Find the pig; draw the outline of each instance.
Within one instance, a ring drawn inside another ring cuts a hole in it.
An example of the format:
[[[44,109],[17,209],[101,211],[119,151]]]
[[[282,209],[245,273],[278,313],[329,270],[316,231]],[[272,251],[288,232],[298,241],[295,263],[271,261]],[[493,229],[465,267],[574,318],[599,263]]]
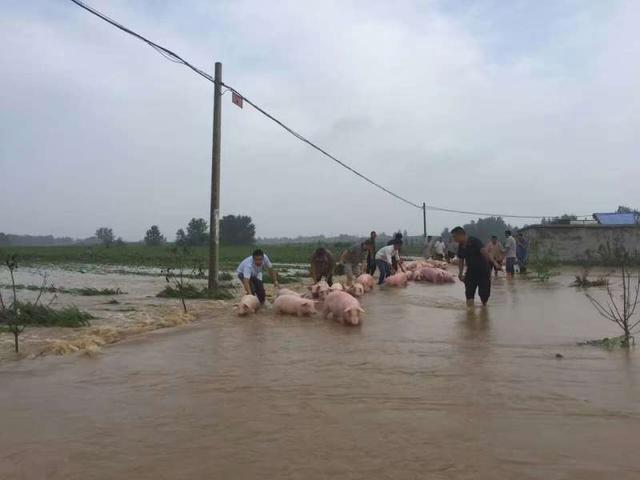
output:
[[[282,295],[275,299],[274,304],[275,312],[299,316],[307,316],[316,313],[314,300],[306,299],[299,296],[289,295]]]
[[[357,277],[356,282],[357,283],[359,283],[364,286],[365,292],[372,290],[375,284],[375,280],[373,276],[370,275],[365,273]]]
[[[345,292],[341,291],[332,291],[326,298],[323,307],[323,315],[326,319],[330,313],[335,321],[339,321],[344,324],[355,325],[360,325],[362,321],[362,314],[365,313],[357,299]]]
[[[300,297],[301,295],[298,293],[294,291],[287,288],[280,288],[276,291],[275,298],[285,295],[291,295]]]
[[[436,268],[430,267],[421,268],[420,273],[422,280],[433,283],[443,284],[441,283],[452,283],[455,281],[453,276],[448,272]]]
[[[313,298],[318,299],[323,299],[329,293],[330,287],[327,282],[321,280],[313,285],[308,287]]]
[[[345,290],[344,286],[340,283],[339,282],[335,282],[330,288],[331,291],[340,290],[338,291],[343,291]]]
[[[400,272],[385,278],[384,283],[390,286],[399,286],[406,287],[408,281],[407,274],[403,272]]]
[[[354,283],[354,284],[346,289],[347,293],[348,293],[353,296],[353,297],[358,298],[364,295],[365,293],[365,289],[363,285],[357,282]]]
[[[253,295],[244,295],[237,304],[234,305],[234,308],[239,316],[243,316],[251,313],[255,313],[260,306],[260,303],[257,297]]]
[[[404,269],[407,271],[415,271],[418,266],[418,262],[416,261],[408,261],[403,264]]]
[[[406,272],[407,278],[407,280],[412,281],[413,281],[415,276],[415,272],[411,270],[410,270]]]
[[[315,250],[310,259],[310,271],[313,281],[317,283],[321,281],[322,277],[325,277],[327,283],[331,287],[332,281],[333,271],[335,267],[334,259],[332,254],[327,248],[320,247]]]

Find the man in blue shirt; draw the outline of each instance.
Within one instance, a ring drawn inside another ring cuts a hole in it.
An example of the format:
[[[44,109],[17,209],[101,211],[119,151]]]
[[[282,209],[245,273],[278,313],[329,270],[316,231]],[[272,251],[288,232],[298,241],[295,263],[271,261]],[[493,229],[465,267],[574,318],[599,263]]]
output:
[[[262,250],[258,249],[253,252],[252,256],[245,258],[239,265],[236,271],[247,295],[256,295],[261,304],[264,304],[266,295],[262,278],[263,271],[266,267],[273,281],[276,288],[278,287],[277,274],[268,256],[267,257]]]

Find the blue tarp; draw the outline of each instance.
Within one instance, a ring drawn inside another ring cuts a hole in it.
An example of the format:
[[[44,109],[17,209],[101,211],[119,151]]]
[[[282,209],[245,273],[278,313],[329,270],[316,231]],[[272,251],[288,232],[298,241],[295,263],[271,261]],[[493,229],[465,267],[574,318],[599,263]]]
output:
[[[636,214],[632,213],[594,213],[593,216],[597,220],[599,224],[606,225],[634,225],[638,223],[636,218]]]

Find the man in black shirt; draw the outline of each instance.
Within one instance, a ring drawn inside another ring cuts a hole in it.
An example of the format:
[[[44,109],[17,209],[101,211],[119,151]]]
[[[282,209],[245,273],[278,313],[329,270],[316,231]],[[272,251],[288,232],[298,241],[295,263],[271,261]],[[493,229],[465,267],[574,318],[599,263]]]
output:
[[[481,241],[477,237],[468,236],[465,230],[461,227],[456,227],[451,232],[455,241],[459,246],[457,255],[459,259],[459,279],[465,283],[465,293],[468,307],[473,307],[476,289],[484,307],[486,305],[490,295],[491,285],[491,264],[496,265],[495,261],[490,257]],[[466,273],[464,273],[465,263],[467,268]]]

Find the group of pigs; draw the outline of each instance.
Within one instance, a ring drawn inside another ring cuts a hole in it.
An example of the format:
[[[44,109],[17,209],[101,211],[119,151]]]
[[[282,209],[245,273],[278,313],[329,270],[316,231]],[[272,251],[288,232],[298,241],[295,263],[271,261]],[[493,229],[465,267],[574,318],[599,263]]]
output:
[[[374,289],[375,278],[368,274],[361,274],[350,287],[345,287],[339,283],[334,283],[330,286],[326,281],[322,280],[308,287],[309,292],[304,295],[286,288],[279,288],[276,292],[273,305],[276,313],[300,316],[309,316],[316,313],[316,306],[320,305],[324,319],[331,315],[333,319],[347,325],[361,325],[363,310],[358,299]],[[406,262],[403,266],[405,271],[396,273],[386,278],[384,284],[394,287],[406,286],[409,281],[424,281],[434,283],[454,283],[454,277],[446,271],[446,263],[430,261]],[[260,306],[258,299],[252,295],[244,295],[235,307],[238,315],[244,315],[256,312]]]

